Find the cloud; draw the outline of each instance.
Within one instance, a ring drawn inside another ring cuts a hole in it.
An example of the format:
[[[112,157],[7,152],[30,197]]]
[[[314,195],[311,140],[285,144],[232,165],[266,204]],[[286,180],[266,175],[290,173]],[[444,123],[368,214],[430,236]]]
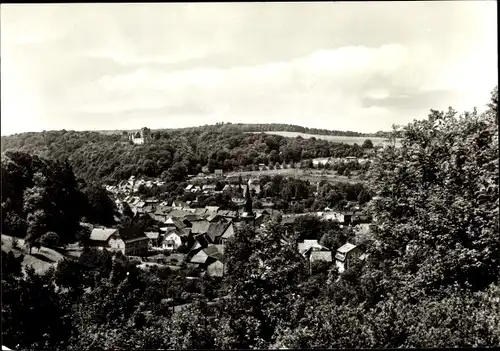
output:
[[[87,4],[2,6],[1,20],[2,112],[3,133],[31,129],[62,129],[140,127],[148,124],[151,128],[211,123],[222,121],[296,123],[312,127],[371,131],[389,128],[392,123],[403,123],[426,116],[429,109],[451,105],[460,110],[484,105],[497,79],[497,53],[496,2],[422,2],[394,3],[371,3],[217,4]]]
[[[121,111],[148,106],[155,108],[164,108],[165,115],[172,115],[179,112],[179,106],[184,106],[190,111],[196,100],[196,111],[211,111],[223,118],[261,115],[268,119],[299,118],[304,117],[311,118],[316,115],[320,119],[340,113],[344,119],[359,114],[379,115],[386,109],[366,108],[362,105],[361,97],[354,94],[373,94],[374,90],[369,89],[364,93],[365,85],[372,76],[384,77],[389,84],[395,75],[407,74],[401,71],[406,67],[411,56],[409,49],[399,44],[392,44],[373,48],[361,46],[345,47],[334,50],[321,50],[306,56],[287,61],[281,61],[252,66],[237,66],[224,69],[207,67],[181,70],[169,72],[143,67],[129,73],[103,76],[96,84],[89,85],[88,94],[83,96],[82,102],[87,106],[94,103],[92,108],[86,108],[86,112],[102,113],[113,109],[113,96],[117,96],[115,111]],[[224,107],[216,110],[215,105]],[[383,98],[387,97],[386,89]]]

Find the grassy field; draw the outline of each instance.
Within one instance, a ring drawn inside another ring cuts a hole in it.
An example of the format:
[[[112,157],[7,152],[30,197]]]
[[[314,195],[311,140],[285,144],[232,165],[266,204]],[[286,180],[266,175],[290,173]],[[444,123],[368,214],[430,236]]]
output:
[[[339,175],[334,171],[311,170],[293,169],[280,169],[278,170],[247,171],[228,172],[225,177],[232,178],[236,178],[240,175],[244,178],[252,177],[257,177],[266,175],[271,176],[277,175],[281,175],[285,177],[290,177],[299,178],[303,180],[308,180],[312,183],[318,182],[322,180],[326,180],[330,182],[341,182],[358,183],[364,181],[355,176],[348,177]]]
[[[296,132],[276,131],[269,131],[263,133],[270,134],[279,135],[285,137],[289,137],[294,138],[300,136],[305,139],[311,138],[313,137],[317,139],[328,140],[328,141],[344,143],[348,144],[352,144],[356,143],[361,146],[366,139],[370,139],[375,146],[379,144],[385,145],[389,142],[384,138],[374,137],[361,137],[339,136],[321,135],[300,133]],[[396,144],[398,145],[398,141]]]
[[[56,267],[58,262],[66,256],[69,257],[78,257],[81,252],[80,248],[73,245],[68,246],[67,250],[56,250],[42,246],[39,251],[35,248],[31,250],[33,254],[29,255],[29,249],[25,247],[25,243],[23,239],[19,239],[18,249],[13,247],[13,238],[10,236],[2,234],[1,236],[2,246],[2,251],[7,252],[12,250],[16,256],[21,254],[25,255],[22,264],[24,269],[29,266],[33,266],[36,272],[41,272],[45,271],[51,267]]]

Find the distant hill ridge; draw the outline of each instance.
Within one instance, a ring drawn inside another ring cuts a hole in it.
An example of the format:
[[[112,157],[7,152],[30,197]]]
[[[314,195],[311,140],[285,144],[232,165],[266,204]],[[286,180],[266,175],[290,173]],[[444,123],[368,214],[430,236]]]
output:
[[[299,133],[320,135],[339,136],[366,137],[386,137],[389,132],[379,131],[375,133],[363,133],[352,131],[330,130],[326,129],[310,128],[297,125],[289,124],[271,123],[267,124],[229,123],[220,122],[213,125],[204,125],[192,127],[172,128],[164,128],[150,129],[153,131],[195,131],[203,129],[220,129],[221,131],[248,132],[270,132],[274,131],[285,132],[294,132]],[[104,130],[96,131],[105,134],[114,134],[126,132],[135,131],[135,129],[129,130]]]

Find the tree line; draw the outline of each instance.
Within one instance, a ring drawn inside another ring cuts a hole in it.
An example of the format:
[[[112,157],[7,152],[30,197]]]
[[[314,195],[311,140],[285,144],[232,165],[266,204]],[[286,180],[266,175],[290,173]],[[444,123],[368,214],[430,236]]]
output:
[[[67,160],[78,177],[90,182],[100,181],[110,183],[115,183],[131,176],[160,177],[166,181],[175,182],[185,180],[188,174],[199,174],[204,166],[208,166],[209,170],[222,169],[228,171],[252,168],[261,163],[268,165],[299,162],[304,159],[319,157],[342,157],[351,156],[360,157],[365,151],[360,145],[351,145],[315,139],[292,138],[263,134],[250,134],[226,129],[221,125],[173,131],[157,131],[152,133],[151,140],[142,145],[135,145],[122,135],[106,135],[95,132],[55,131],[36,133],[25,133],[2,137],[2,152],[9,150],[23,151],[63,162]]]

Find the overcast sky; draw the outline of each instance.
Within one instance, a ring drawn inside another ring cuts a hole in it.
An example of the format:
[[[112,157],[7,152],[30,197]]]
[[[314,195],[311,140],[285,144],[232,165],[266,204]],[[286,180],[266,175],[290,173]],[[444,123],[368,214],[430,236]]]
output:
[[[1,6],[1,134],[59,129],[76,130],[155,128],[171,128],[220,122],[287,123],[319,128],[373,132],[426,117],[431,109],[446,109],[450,105],[461,111],[477,107],[482,110],[498,80],[496,1],[448,1],[442,2],[263,3],[121,4],[30,4]]]

